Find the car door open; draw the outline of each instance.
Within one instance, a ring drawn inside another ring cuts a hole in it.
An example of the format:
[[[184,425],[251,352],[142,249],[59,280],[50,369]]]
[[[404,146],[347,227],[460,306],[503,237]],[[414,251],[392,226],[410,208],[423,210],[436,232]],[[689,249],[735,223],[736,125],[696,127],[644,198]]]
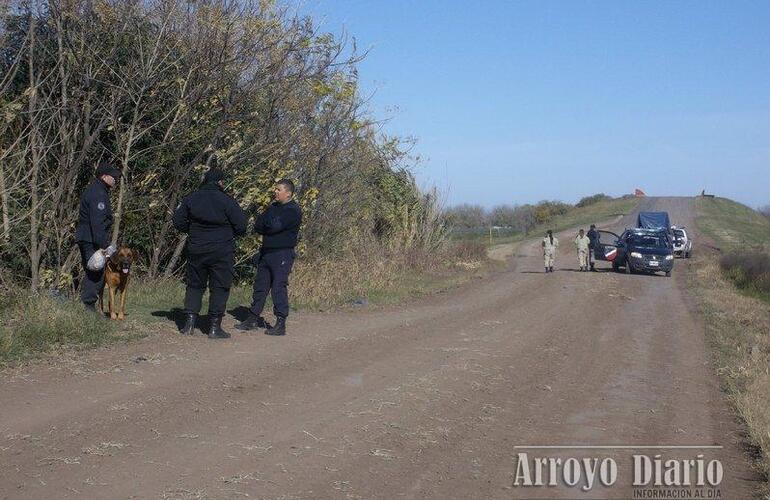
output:
[[[597,246],[594,250],[594,256],[595,260],[600,260],[612,262],[617,256],[617,243],[619,239],[618,235],[612,232],[603,230],[598,230],[599,240]]]

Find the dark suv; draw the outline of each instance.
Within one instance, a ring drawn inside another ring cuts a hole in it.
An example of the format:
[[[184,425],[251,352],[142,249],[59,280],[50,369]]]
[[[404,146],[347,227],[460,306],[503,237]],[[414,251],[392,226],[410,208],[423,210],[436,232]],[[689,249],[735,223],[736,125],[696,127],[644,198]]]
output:
[[[618,271],[622,266],[626,273],[639,272],[664,272],[666,276],[670,276],[674,262],[672,241],[665,230],[633,228],[625,230],[620,236],[608,231],[599,231],[599,246],[595,251],[595,259],[612,262],[613,270]]]

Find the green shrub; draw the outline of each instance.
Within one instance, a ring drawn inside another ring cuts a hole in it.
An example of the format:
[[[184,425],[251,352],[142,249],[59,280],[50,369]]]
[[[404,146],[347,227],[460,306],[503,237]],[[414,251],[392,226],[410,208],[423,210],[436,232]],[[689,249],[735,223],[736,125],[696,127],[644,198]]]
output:
[[[611,197],[603,193],[600,193],[584,197],[580,199],[576,205],[577,208],[583,207],[597,203],[601,201],[609,200],[613,199]]]
[[[764,252],[753,250],[747,251],[737,251],[724,255],[720,260],[720,266],[725,274],[738,288],[770,297],[770,255]]]

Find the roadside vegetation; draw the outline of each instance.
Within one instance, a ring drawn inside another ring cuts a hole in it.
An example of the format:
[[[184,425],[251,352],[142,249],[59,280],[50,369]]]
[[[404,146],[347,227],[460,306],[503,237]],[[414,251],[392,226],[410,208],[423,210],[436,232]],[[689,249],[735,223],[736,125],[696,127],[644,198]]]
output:
[[[766,302],[770,302],[770,253],[759,250],[751,251],[733,251],[723,256],[720,260],[720,266],[725,276],[732,281],[735,286],[746,293],[758,297]]]
[[[696,203],[697,212],[696,225],[704,240],[696,243],[700,249],[695,255],[689,277],[703,313],[709,342],[712,347],[715,367],[732,402],[746,424],[750,441],[760,452],[760,466],[765,476],[770,477],[770,340],[770,307],[768,301],[768,285],[770,274],[770,219],[759,212],[733,201],[721,198],[697,198]]]
[[[544,235],[548,229],[559,231],[583,226],[587,231],[590,223],[599,223],[630,213],[639,202],[639,198],[631,196],[613,198],[601,193],[583,198],[573,206],[562,202],[549,201],[541,202],[535,205],[524,205],[495,207],[487,211],[480,206],[462,205],[449,210],[448,220],[461,220],[460,224],[450,225],[451,239],[463,242],[467,247],[475,242],[477,248],[488,247],[490,256],[497,260],[505,259],[511,254],[516,244],[530,237]],[[510,214],[505,218],[500,218],[501,213]],[[481,224],[473,227],[469,224]]]
[[[78,309],[76,293],[80,272],[79,253],[73,238],[80,196],[99,161],[112,160],[124,174],[113,194],[113,238],[138,252],[128,309],[138,307],[132,318],[163,318],[163,311],[181,303],[185,237],[173,229],[170,216],[180,199],[198,186],[203,171],[215,161],[230,175],[226,188],[252,216],[270,202],[273,183],[284,176],[294,180],[305,218],[291,290],[300,306],[327,307],[379,290],[421,288],[401,275],[417,279],[424,272],[447,273],[454,262],[437,193],[418,189],[411,171],[417,161],[410,153],[413,140],[381,134],[382,117],[372,116],[358,85],[358,66],[365,56],[351,39],[324,32],[316,21],[279,2],[211,0],[190,3],[176,0],[53,3],[34,1],[4,3],[0,9],[0,289],[4,303],[0,311],[0,359],[15,359],[59,345],[97,345],[112,338],[108,324],[91,328]],[[236,275],[239,285],[233,299],[243,303],[253,271],[248,261],[260,245],[260,236],[250,235],[238,241]]]

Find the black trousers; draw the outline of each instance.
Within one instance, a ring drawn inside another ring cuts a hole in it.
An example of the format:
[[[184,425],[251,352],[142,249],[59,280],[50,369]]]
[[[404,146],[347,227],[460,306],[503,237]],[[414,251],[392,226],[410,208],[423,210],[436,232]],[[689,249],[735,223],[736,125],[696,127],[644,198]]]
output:
[[[81,257],[81,261],[84,272],[84,278],[80,284],[80,295],[82,303],[89,307],[94,307],[105,285],[104,273],[104,269],[97,271],[92,271],[87,268],[87,262],[96,251],[99,248],[91,242],[78,242]]]
[[[257,270],[253,288],[252,304],[250,308],[251,313],[257,316],[261,316],[269,291],[271,294],[274,306],[273,310],[276,317],[287,318],[289,314],[288,287],[288,279],[291,272],[295,256],[294,249],[280,249],[269,251],[262,251],[255,258]]]
[[[210,293],[208,315],[213,316],[223,316],[226,310],[226,306],[234,276],[234,252],[230,249],[219,251],[198,254],[189,254],[186,269],[186,288],[184,309],[186,313],[199,314],[201,307],[203,295],[207,287]]]

